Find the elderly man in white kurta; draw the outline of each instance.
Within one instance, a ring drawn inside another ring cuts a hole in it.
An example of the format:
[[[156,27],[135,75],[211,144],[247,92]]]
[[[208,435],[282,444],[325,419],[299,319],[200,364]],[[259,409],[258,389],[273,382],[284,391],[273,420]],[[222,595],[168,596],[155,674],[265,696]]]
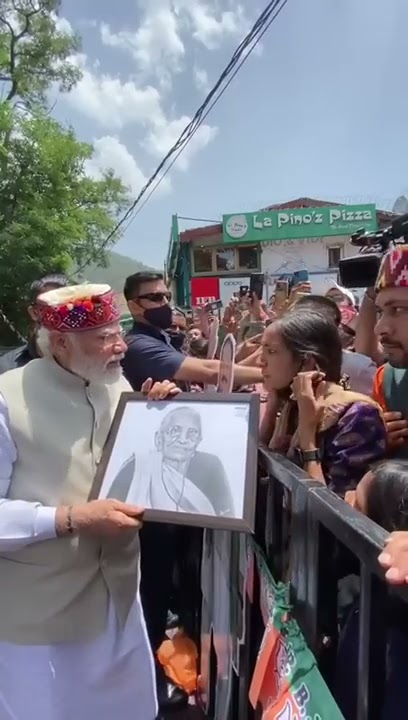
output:
[[[154,720],[157,714],[154,668],[139,597],[139,529],[143,510],[111,499],[87,502],[94,476],[121,392],[130,389],[121,374],[120,363],[126,348],[121,335],[118,310],[109,286],[86,285],[50,291],[39,298],[38,305],[42,327],[38,338],[44,357],[0,377],[0,570],[0,719],[10,720]],[[170,393],[174,385],[165,384]]]

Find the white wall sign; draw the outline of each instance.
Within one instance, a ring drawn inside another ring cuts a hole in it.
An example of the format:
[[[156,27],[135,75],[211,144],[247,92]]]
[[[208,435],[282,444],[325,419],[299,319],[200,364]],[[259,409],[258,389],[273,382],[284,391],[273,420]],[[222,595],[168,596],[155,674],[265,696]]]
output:
[[[220,298],[223,304],[224,309],[227,306],[234,292],[239,292],[240,286],[248,285],[249,287],[250,280],[249,276],[245,277],[225,278],[220,278],[219,280]]]

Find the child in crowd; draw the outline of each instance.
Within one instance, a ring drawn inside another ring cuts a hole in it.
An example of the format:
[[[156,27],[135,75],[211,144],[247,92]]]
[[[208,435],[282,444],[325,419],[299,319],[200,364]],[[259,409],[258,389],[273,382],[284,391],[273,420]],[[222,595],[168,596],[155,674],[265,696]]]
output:
[[[408,530],[408,460],[391,460],[382,462],[366,474],[357,486],[353,501],[354,507],[389,532]],[[397,597],[389,597],[384,620],[386,624],[386,652],[385,697],[382,720],[394,720],[401,715],[401,708],[405,707],[408,678],[408,618],[405,603]],[[358,667],[359,631],[359,600],[357,600],[351,610],[339,638],[334,695],[346,720],[355,720],[357,716]]]

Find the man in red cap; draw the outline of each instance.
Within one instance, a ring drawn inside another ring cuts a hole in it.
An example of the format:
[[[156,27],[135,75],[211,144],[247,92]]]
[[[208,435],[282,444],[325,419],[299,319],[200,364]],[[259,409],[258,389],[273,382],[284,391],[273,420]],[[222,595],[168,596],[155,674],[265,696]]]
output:
[[[408,245],[400,245],[390,251],[385,255],[380,268],[375,289],[375,302],[379,312],[379,317],[375,330],[379,338],[388,362],[377,371],[374,386],[374,396],[385,412],[390,448],[394,457],[408,458]]]
[[[78,720],[136,718],[154,720],[157,712],[153,661],[139,597],[139,537],[143,509],[113,500],[88,501],[94,477],[121,392],[131,389],[121,373],[121,363],[126,347],[119,324],[119,313],[110,286],[87,285],[54,289],[40,296],[37,302],[40,330],[37,338],[43,357],[0,376],[0,716],[2,720],[56,720],[63,717]],[[151,389],[150,397],[179,391],[167,381]],[[152,388],[149,380],[143,390]]]

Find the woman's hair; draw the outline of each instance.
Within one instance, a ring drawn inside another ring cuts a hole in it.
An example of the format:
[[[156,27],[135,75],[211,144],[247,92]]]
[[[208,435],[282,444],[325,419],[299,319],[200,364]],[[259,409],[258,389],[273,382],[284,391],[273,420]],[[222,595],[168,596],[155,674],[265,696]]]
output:
[[[337,327],[341,325],[341,312],[336,303],[331,298],[318,295],[308,294],[299,298],[296,302],[294,308],[295,311],[302,309],[303,310],[307,310],[313,312],[318,312],[334,322]]]
[[[367,516],[372,520],[389,532],[396,531],[408,531],[408,460],[388,460],[378,464],[372,471],[373,477],[367,489]]]
[[[190,341],[189,346],[190,355],[197,358],[202,359],[206,359],[208,352],[208,346],[209,344],[207,340],[203,338],[198,338]]]
[[[338,330],[334,323],[322,314],[304,309],[298,311],[295,309],[276,321],[274,325],[281,334],[283,342],[290,352],[301,362],[313,358],[319,370],[325,374],[326,380],[339,384],[341,377],[342,355],[342,348]]]

